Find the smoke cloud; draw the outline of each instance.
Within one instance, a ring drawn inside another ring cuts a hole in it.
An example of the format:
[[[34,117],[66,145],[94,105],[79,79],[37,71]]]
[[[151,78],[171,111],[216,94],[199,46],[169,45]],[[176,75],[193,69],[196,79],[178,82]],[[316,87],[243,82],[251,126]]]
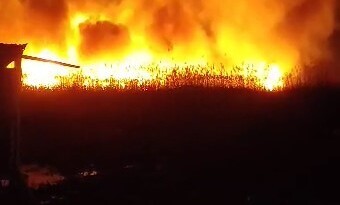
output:
[[[67,25],[68,13],[68,6],[65,1],[53,0],[44,1],[40,0],[21,0],[21,5],[24,9],[23,14],[24,18],[29,21],[24,21],[25,23],[24,28],[27,32],[22,36],[28,36],[29,39],[39,39],[43,38],[46,43],[58,43],[63,42],[63,39],[67,37],[64,34],[64,29]]]
[[[101,56],[112,53],[112,52],[116,53],[120,52],[125,46],[129,44],[129,36],[128,29],[123,25],[115,24],[108,21],[98,21],[94,23],[88,22],[81,23],[79,27],[81,38],[80,50],[83,55],[91,58],[99,55]]]

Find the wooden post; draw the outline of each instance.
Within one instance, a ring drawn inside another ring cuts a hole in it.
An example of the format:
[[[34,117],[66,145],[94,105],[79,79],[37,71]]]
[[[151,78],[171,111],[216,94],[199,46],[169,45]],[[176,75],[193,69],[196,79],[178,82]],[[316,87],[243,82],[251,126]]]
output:
[[[20,95],[22,84],[21,80],[22,72],[21,63],[22,59],[23,58],[19,57],[14,61],[15,63],[13,78],[14,78],[12,86],[13,86],[13,108],[12,106],[13,112],[12,117],[11,144],[11,153],[10,166],[15,170],[19,169],[20,161]]]
[[[21,59],[25,46],[19,45],[10,45],[0,44],[0,164],[0,180],[8,187],[16,186],[13,183],[20,174],[19,171],[19,146],[20,124],[19,101],[21,86]],[[7,68],[7,64],[14,62],[14,68]]]

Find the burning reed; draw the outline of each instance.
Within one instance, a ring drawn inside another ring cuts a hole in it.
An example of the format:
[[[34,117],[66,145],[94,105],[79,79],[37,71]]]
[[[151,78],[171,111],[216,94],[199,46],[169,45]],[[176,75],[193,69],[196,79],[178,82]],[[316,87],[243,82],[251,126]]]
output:
[[[176,87],[184,85],[194,85],[228,87],[244,87],[271,90],[280,89],[288,84],[285,79],[295,73],[306,74],[294,69],[315,67],[318,63],[329,60],[332,56],[329,41],[334,36],[337,20],[336,0],[269,0],[227,1],[213,0],[208,2],[193,0],[186,1],[172,0],[157,0],[152,2],[144,0],[87,1],[71,0],[10,0],[0,2],[0,6],[3,11],[0,15],[0,42],[30,43],[25,54],[81,65],[81,69],[76,71],[48,64],[41,64],[29,61],[23,61],[23,81],[26,86],[38,88],[64,88],[78,86],[85,88],[121,88],[136,87],[140,88],[155,87]],[[319,73],[318,69],[304,69],[307,73],[312,72]]]

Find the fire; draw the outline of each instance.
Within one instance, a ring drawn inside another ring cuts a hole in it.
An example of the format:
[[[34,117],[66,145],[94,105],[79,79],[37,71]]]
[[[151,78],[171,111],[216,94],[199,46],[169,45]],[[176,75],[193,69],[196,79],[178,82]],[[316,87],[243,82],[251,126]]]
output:
[[[271,90],[271,91],[278,87],[282,87],[283,85],[282,78],[282,74],[278,66],[272,66],[269,71],[267,78],[264,85],[266,89]]]
[[[283,77],[283,73],[279,66],[274,64],[261,63],[253,64],[244,64],[234,73],[225,72],[224,68],[216,68],[205,63],[199,64],[190,64],[166,61],[157,63],[154,62],[152,54],[145,52],[138,53],[134,53],[128,56],[121,61],[113,62],[108,64],[100,63],[96,63],[82,66],[81,69],[67,68],[49,63],[45,63],[26,60],[23,61],[23,85],[34,88],[47,88],[51,89],[58,88],[67,88],[75,85],[84,88],[108,88],[112,87],[117,88],[123,88],[128,85],[136,82],[138,87],[142,87],[148,84],[156,84],[157,88],[166,87],[168,78],[174,77],[177,81],[185,80],[185,76],[200,77],[211,80],[211,86],[239,87],[243,86],[258,89],[263,89],[271,91],[284,87]],[[65,59],[60,58],[54,53],[48,50],[44,50],[35,56],[53,60],[62,61]],[[243,82],[252,81],[250,85],[235,81],[230,82],[229,78],[242,78]],[[216,77],[225,77],[229,80],[221,83],[212,81]],[[196,85],[200,86],[200,81]]]
[[[68,70],[63,67],[56,65],[48,63],[39,62],[27,60],[24,60],[22,66],[22,70],[24,78],[23,79],[23,84],[28,86],[39,87],[52,87],[57,86],[59,82],[57,78],[60,77],[64,76],[68,76],[70,74]],[[55,60],[59,60],[59,58],[55,54],[48,50],[43,50],[38,54],[36,55],[47,59]]]
[[[143,0],[104,1],[52,0],[47,1],[35,0],[15,1],[11,0],[0,3],[5,10],[1,15],[0,41],[29,43],[25,54],[80,65],[81,69],[72,69],[55,65],[25,60],[23,64],[23,83],[26,87],[56,89],[75,87],[90,89],[107,89],[124,88],[129,89],[170,88],[183,86],[228,87],[242,87],[272,91],[288,87],[286,79],[296,69],[323,59],[327,53],[327,40],[331,36],[335,26],[335,0],[304,0],[290,1],[270,0],[228,1],[212,0],[208,2],[193,0],[184,1],[174,0],[159,0],[150,2]],[[12,13],[18,13],[17,19],[7,18]]]

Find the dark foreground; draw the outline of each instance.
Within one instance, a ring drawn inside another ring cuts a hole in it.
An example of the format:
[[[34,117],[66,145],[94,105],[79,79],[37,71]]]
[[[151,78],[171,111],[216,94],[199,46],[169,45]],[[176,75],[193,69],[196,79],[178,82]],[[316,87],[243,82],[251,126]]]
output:
[[[119,92],[62,91],[51,92],[25,91],[22,98],[22,160],[26,163],[46,164],[53,167],[69,178],[57,186],[46,187],[32,193],[41,204],[209,204],[339,204],[340,168],[339,164],[340,126],[340,90],[327,88],[319,89],[304,89],[275,93],[264,93],[244,90],[202,89],[187,88],[174,90],[142,92],[133,91]],[[99,172],[95,177],[74,177],[80,170],[89,166]]]

